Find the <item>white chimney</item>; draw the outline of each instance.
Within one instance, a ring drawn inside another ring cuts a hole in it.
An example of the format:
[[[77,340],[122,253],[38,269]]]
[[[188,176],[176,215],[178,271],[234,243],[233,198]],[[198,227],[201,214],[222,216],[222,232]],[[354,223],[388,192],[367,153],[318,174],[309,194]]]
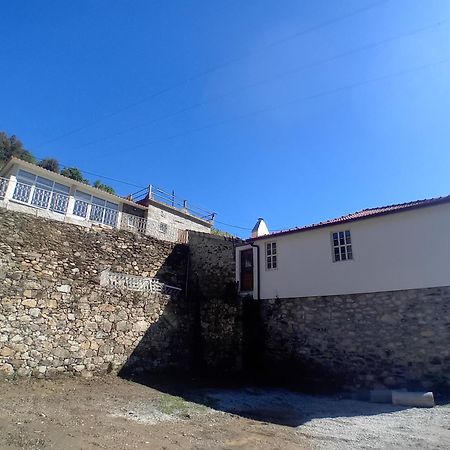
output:
[[[267,226],[263,218],[259,218],[252,230],[251,237],[254,238],[261,236],[268,235],[269,231]]]

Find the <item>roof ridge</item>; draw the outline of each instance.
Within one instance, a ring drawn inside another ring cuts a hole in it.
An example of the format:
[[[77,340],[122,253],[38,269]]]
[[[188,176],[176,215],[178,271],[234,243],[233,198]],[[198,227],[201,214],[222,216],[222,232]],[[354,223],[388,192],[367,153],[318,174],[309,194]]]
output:
[[[370,208],[368,208],[334,218],[307,225],[295,227],[271,233],[268,235],[257,238],[249,239],[250,240],[262,239],[263,238],[309,230],[322,227],[337,225],[343,223],[375,217],[400,212],[409,209],[430,206],[446,202],[450,202],[450,195],[443,196],[428,198],[401,203],[394,204]]]

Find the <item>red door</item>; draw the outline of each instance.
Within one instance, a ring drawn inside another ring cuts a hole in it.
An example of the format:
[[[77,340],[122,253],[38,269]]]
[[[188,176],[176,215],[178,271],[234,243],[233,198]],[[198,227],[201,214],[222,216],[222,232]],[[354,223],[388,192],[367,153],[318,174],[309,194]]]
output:
[[[247,249],[249,250],[244,250],[240,252],[240,291],[245,292],[249,291],[253,291],[253,249]]]

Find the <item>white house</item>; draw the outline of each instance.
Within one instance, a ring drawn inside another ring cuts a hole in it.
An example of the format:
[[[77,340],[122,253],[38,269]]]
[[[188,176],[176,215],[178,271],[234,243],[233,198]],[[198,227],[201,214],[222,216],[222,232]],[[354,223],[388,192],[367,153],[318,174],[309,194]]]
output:
[[[0,171],[0,207],[32,214],[50,219],[68,222],[88,227],[94,225],[122,229],[144,233],[161,239],[178,242],[183,242],[186,230],[210,232],[212,225],[212,218],[204,219],[197,217],[185,210],[168,205],[154,198],[147,199],[146,203],[142,204],[127,198],[123,198],[45,169],[36,165],[13,157],[7,163]]]
[[[450,286],[450,196],[369,209],[320,223],[275,233],[267,234],[260,219],[252,237],[236,248],[236,278],[241,293],[250,295],[257,299],[292,298],[392,291],[446,286]],[[257,234],[262,228],[263,234]]]

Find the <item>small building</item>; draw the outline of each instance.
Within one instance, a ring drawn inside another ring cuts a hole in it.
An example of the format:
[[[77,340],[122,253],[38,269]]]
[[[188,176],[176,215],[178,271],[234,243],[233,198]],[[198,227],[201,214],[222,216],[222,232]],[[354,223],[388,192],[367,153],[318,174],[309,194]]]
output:
[[[213,216],[203,219],[193,215],[188,212],[166,204],[150,197],[147,202],[140,202],[112,194],[19,159],[12,157],[0,171],[0,206],[10,209],[52,219],[89,227],[94,225],[143,233],[168,241],[183,242],[187,230],[210,232],[212,226]]]
[[[241,293],[249,295],[256,299],[276,299],[342,295],[450,286],[450,196],[368,209],[324,222],[269,234],[261,218],[255,226],[252,237],[236,248],[236,278]]]

